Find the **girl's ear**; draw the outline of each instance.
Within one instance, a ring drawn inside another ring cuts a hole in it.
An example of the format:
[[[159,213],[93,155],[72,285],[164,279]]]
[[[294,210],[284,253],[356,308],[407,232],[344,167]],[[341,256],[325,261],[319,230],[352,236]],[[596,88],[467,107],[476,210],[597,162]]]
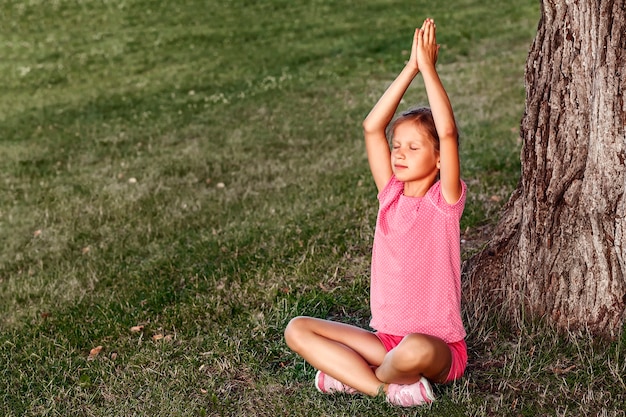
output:
[[[441,166],[440,161],[440,159],[437,159],[437,164],[436,162],[437,169],[440,169],[440,164]]]

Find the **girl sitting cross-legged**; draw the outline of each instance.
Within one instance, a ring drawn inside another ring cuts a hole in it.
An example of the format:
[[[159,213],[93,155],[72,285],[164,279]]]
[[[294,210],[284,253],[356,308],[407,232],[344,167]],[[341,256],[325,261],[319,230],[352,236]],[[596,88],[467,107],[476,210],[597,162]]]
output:
[[[325,393],[341,392],[360,393],[373,396],[383,393],[389,403],[402,406],[410,406],[433,402],[434,398],[431,383],[446,383],[462,377],[467,363],[466,334],[461,318],[460,251],[460,220],[466,199],[466,187],[460,178],[457,129],[450,101],[435,68],[439,47],[436,42],[435,25],[432,19],[426,19],[421,28],[415,30],[409,61],[373,108],[363,123],[367,155],[373,178],[378,190],[379,207],[372,253],[370,299],[372,332],[346,324],[308,317],[293,317],[285,331],[287,345],[318,370],[315,381],[318,390]],[[404,112],[392,122],[393,117],[402,98],[412,81],[421,71],[430,108],[418,108]]]

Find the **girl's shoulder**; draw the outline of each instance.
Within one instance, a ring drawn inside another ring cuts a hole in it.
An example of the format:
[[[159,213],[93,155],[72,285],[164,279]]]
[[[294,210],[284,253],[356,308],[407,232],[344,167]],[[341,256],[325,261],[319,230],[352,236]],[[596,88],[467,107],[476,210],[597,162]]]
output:
[[[405,185],[394,176],[396,175],[392,175],[390,179],[386,185],[378,194],[378,201],[382,202],[389,198],[394,198],[402,193]]]
[[[464,181],[460,180],[462,188],[462,192],[457,202],[450,204],[446,201],[442,193],[442,187],[440,181],[436,181],[433,185],[429,190],[426,195],[431,202],[437,207],[442,210],[448,213],[456,213],[461,214],[464,208],[466,197],[467,187]]]

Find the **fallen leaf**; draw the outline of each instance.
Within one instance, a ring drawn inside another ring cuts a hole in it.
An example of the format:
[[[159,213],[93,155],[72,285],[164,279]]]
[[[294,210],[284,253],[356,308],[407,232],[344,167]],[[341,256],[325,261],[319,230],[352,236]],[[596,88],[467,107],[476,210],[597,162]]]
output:
[[[129,184],[133,184],[137,183],[137,179],[134,177],[130,177],[132,178],[129,178],[128,182]]]
[[[225,188],[225,184],[222,182],[218,182],[216,185],[216,187],[221,189]]]
[[[83,248],[82,249],[82,254],[88,254],[90,252],[90,248],[91,247],[87,246]]]
[[[103,346],[98,346],[92,349],[91,348],[88,358],[88,360],[94,360],[96,356],[100,355],[99,354],[103,348]]]
[[[566,374],[576,369],[576,365],[572,365],[566,368],[560,368],[554,367],[551,369],[555,375],[560,375]]]
[[[35,231],[33,235],[35,236],[33,237],[39,237],[42,233],[42,231],[43,230],[39,229]]]
[[[496,195],[492,195],[490,198],[491,201],[496,202],[497,202],[501,201],[501,197]]]
[[[156,341],[163,339],[165,337],[161,334],[156,334],[152,336],[152,338],[155,342]]]
[[[144,328],[144,326],[142,325],[138,325],[130,328],[130,331],[133,332],[141,332]]]

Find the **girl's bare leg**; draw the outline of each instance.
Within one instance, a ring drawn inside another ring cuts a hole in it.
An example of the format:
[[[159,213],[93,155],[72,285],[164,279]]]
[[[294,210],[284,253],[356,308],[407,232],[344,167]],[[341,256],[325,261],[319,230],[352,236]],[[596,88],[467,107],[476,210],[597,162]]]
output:
[[[301,356],[311,365],[322,372],[367,395],[375,396],[384,385],[377,377],[372,368],[380,365],[387,353],[384,347],[375,334],[355,326],[308,317],[297,317],[291,320],[285,331],[285,338],[289,347]]]
[[[375,371],[377,378],[382,381],[399,384],[411,384],[417,382],[423,375],[432,382],[443,383],[447,378],[451,364],[452,356],[448,345],[442,340],[436,337],[422,334],[409,334],[398,345],[387,354],[379,367]]]

